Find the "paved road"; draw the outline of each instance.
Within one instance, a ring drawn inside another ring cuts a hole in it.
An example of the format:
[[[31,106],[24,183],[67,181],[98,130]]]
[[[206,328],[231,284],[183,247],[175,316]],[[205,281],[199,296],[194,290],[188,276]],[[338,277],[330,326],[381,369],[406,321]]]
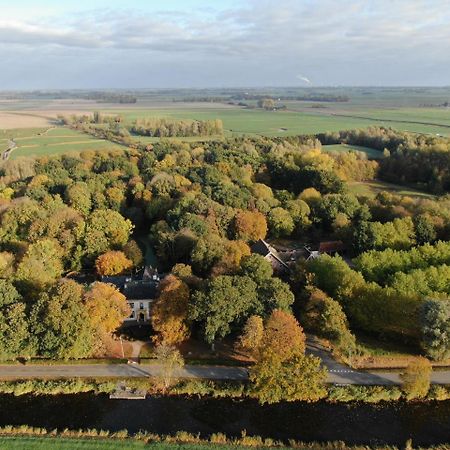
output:
[[[162,369],[160,365],[154,364],[149,365],[125,364],[41,365],[32,364],[30,365],[0,365],[0,378],[6,379],[55,378],[75,378],[80,377],[85,378],[108,377],[126,378],[141,377],[156,377],[161,375]],[[395,385],[400,383],[399,373],[381,372],[370,372],[354,371],[333,361],[333,368],[329,369],[328,376],[328,382],[335,384],[378,385]],[[242,367],[208,366],[187,365],[173,374],[178,378],[197,378],[217,380],[245,380],[249,377],[247,370]],[[432,382],[438,384],[450,384],[450,371],[438,371],[432,373]]]
[[[385,385],[385,386],[401,384],[399,372],[367,371],[362,371],[352,370],[350,367],[336,361],[328,350],[324,347],[312,336],[308,336],[306,353],[311,354],[318,357],[322,360],[322,364],[327,368],[328,374],[328,382],[335,384],[375,385]],[[432,373],[431,380],[433,384],[450,384],[450,371],[435,371]]]
[[[137,364],[78,364],[56,365],[39,365],[35,364],[25,365],[0,365],[0,379],[63,378],[75,378],[80,377],[85,378],[108,377],[126,378],[141,377],[156,377],[161,376],[162,366],[156,363],[143,365]],[[396,385],[401,383],[399,373],[375,371],[370,372],[353,370],[347,366],[336,361],[328,350],[312,337],[308,337],[307,344],[307,353],[320,357],[323,364],[328,370],[328,382],[339,385]],[[223,380],[248,380],[248,370],[243,367],[216,366],[187,365],[173,374],[176,378]],[[433,371],[431,379],[434,384],[450,384],[450,370],[445,371]]]
[[[25,365],[0,365],[0,378],[12,378],[16,379],[37,378],[70,378],[83,377],[87,378],[104,377],[156,377],[161,375],[162,371],[162,367],[157,364],[139,365],[141,364],[94,364],[40,365],[35,364]],[[241,367],[209,366],[187,365],[173,374],[178,378],[202,378],[216,380],[245,380],[249,377],[246,369]]]

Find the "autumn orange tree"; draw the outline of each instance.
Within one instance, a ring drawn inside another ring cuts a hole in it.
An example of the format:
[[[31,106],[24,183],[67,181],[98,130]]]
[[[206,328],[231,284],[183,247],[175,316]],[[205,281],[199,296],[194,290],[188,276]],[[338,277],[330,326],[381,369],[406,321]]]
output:
[[[151,321],[153,329],[157,333],[154,339],[155,342],[170,345],[175,345],[181,343],[189,337],[190,331],[187,319],[189,296],[189,288],[186,283],[182,281],[174,275],[169,275],[160,283],[160,293],[158,298],[152,309]]]
[[[264,215],[258,211],[247,211],[241,210],[236,214],[234,223],[235,233],[237,238],[249,241],[256,241],[260,239],[265,239],[267,232],[267,224],[266,219]]]
[[[125,254],[121,251],[109,251],[97,257],[95,264],[96,270],[98,274],[103,276],[116,275],[122,273],[127,270],[131,268],[133,264],[131,260],[127,258]]]
[[[84,296],[84,301],[88,310],[90,321],[93,329],[97,331],[100,335],[109,334],[116,330],[131,313],[131,310],[127,302],[125,297],[116,287],[111,284],[95,282]]]
[[[265,325],[265,329],[261,345],[263,352],[274,352],[283,360],[288,359],[294,352],[298,352],[304,354],[305,350],[305,344],[306,338],[302,328],[293,315],[281,310],[275,310],[269,317]]]
[[[326,371],[322,366],[319,358],[305,355],[305,336],[302,329],[294,317],[290,314],[280,310],[275,310],[267,320],[257,355],[257,363],[250,369],[251,393],[262,403],[275,403],[283,400],[288,401],[302,400],[307,401],[315,401],[327,395],[324,386]]]

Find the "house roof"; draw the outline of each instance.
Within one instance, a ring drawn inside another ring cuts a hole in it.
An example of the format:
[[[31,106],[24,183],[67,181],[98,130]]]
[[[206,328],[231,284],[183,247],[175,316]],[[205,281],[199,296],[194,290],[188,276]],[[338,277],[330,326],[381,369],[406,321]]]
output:
[[[112,284],[117,287],[117,288],[122,289],[126,283],[131,281],[132,279],[130,275],[122,275],[118,276],[102,276],[100,280],[104,283],[108,283]]]
[[[132,281],[126,283],[122,289],[122,292],[128,300],[134,300],[155,299],[157,295],[158,282],[152,281]]]
[[[259,254],[263,256],[267,256],[269,253],[276,254],[276,251],[267,242],[262,239],[260,239],[251,246],[251,252]]]
[[[321,242],[319,246],[319,252],[322,253],[333,253],[341,251],[345,249],[345,244],[341,241],[329,241],[325,242]]]
[[[269,255],[274,259],[280,264],[286,268],[289,269],[288,265],[281,259],[277,251],[269,244],[265,241],[261,239],[260,239],[252,245],[251,250],[252,253],[256,253],[260,255],[265,257]]]

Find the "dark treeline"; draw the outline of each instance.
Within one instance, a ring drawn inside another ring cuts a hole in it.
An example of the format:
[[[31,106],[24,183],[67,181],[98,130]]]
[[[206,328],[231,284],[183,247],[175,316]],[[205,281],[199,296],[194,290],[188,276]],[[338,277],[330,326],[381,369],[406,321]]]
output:
[[[231,97],[227,96],[191,96],[193,97],[175,98],[171,101],[176,102],[206,102],[217,103],[221,103],[228,100]]]
[[[344,95],[336,95],[328,94],[314,93],[303,95],[287,95],[276,96],[253,94],[242,93],[238,93],[230,97],[231,99],[236,100],[256,100],[269,99],[283,101],[306,101],[329,102],[347,102],[350,100],[348,96]]]
[[[97,92],[93,92],[82,96],[82,98],[89,100],[94,100],[98,103],[112,103],[129,104],[133,104],[137,102],[137,97],[133,95],[114,93]]]
[[[303,95],[285,95],[275,96],[260,94],[251,94],[240,92],[232,95],[216,96],[197,96],[173,99],[174,102],[214,102],[221,103],[231,101],[240,101],[255,100],[270,99],[276,101],[306,101],[329,102],[347,102],[351,99],[345,95],[338,95],[314,93]]]
[[[144,136],[163,137],[178,137],[201,136],[208,136],[223,135],[223,124],[221,120],[186,120],[188,119],[181,120],[158,118],[146,118],[144,119],[139,119],[131,126],[130,131],[132,133]]]
[[[323,145],[331,144],[344,143],[369,147],[384,152],[385,158],[381,160],[379,174],[380,178],[393,182],[408,184],[414,184],[433,193],[450,192],[450,139],[442,137],[404,132],[382,127],[371,127],[367,129],[324,133],[317,136]]]

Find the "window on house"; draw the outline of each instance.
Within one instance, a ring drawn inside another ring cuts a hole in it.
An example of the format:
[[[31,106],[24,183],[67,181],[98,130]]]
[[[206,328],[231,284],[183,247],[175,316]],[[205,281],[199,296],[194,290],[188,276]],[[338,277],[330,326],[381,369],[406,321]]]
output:
[[[134,302],[130,302],[130,306],[133,310],[134,308]]]
[[[144,309],[144,304],[142,301],[140,304],[140,309]]]

